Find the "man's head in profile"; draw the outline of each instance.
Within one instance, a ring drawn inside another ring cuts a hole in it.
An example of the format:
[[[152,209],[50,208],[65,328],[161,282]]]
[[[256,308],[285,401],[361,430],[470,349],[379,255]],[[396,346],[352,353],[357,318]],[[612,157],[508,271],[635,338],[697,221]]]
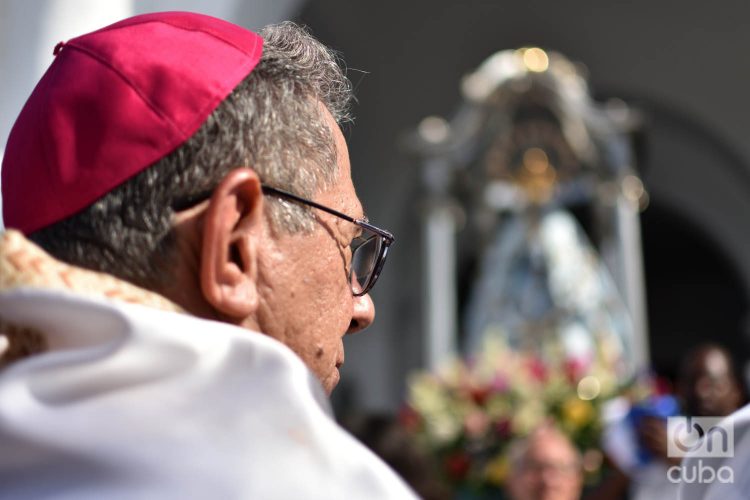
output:
[[[344,358],[342,336],[367,328],[376,314],[368,292],[380,273],[392,236],[368,223],[352,183],[348,151],[339,124],[346,121],[351,87],[331,52],[295,25],[287,23],[265,28],[257,35],[214,18],[188,13],[162,13],[138,16],[57,46],[55,60],[29,99],[10,136],[3,164],[3,205],[6,227],[19,229],[56,258],[74,265],[104,272],[160,294],[194,315],[238,325],[277,338],[299,355],[330,393],[337,383]]]
[[[580,498],[583,482],[583,476],[579,453],[568,438],[558,429],[549,425],[542,425],[527,436],[514,442],[510,450],[510,472],[508,478],[507,491],[512,500],[575,500]]]

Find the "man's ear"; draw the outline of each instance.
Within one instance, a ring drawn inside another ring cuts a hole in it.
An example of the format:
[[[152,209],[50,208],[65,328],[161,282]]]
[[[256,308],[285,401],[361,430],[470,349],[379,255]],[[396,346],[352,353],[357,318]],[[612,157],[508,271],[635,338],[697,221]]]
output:
[[[248,168],[238,168],[227,174],[214,191],[206,212],[202,234],[202,248],[200,276],[202,292],[206,300],[220,313],[235,319],[243,319],[256,311],[259,302],[257,280],[257,251],[264,234],[263,195],[260,179],[254,171]]]

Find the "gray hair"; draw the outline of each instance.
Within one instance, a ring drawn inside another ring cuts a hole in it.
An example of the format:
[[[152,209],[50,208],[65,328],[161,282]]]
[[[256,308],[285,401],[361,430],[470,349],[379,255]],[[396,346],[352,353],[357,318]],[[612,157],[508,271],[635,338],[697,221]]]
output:
[[[264,39],[263,55],[257,66],[211,114],[196,133],[177,149],[76,214],[31,234],[30,238],[59,259],[78,266],[105,272],[145,287],[158,285],[168,278],[168,264],[176,246],[171,222],[176,210],[214,189],[226,174],[237,167],[251,167],[264,183],[310,198],[333,183],[338,170],[335,144],[321,107],[325,106],[338,123],[348,122],[351,85],[339,65],[335,54],[294,23],[286,22],[261,29],[259,33]],[[310,231],[313,219],[307,209],[269,196],[266,214],[274,231]]]

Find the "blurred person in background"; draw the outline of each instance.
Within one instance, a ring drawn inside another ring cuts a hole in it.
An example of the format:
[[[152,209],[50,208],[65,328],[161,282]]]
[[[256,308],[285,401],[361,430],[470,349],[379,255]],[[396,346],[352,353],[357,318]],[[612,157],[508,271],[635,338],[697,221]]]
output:
[[[705,343],[692,348],[681,361],[675,385],[677,400],[679,404],[678,412],[688,417],[725,417],[740,408],[746,400],[746,391],[735,362],[727,349],[715,343]],[[667,417],[646,415],[638,419],[634,437],[648,456],[648,463],[637,464],[632,460],[613,459],[617,455],[624,456],[616,450],[607,450],[612,466],[611,472],[605,481],[587,499],[631,498],[638,500],[647,500],[653,498],[677,498],[680,485],[669,480],[670,467],[681,466],[683,458],[668,455]],[[627,446],[635,446],[635,443],[623,443]]]
[[[564,433],[550,425],[545,425],[536,429],[526,437],[512,443],[509,452],[510,467],[506,487],[510,500],[575,500],[580,498],[583,484],[583,474],[580,454]]]
[[[726,444],[720,440],[713,440],[717,453],[699,453],[689,452],[681,462],[681,468],[688,472],[681,477],[691,477],[695,479],[689,482],[685,480],[680,484],[679,495],[680,500],[705,500],[709,499],[732,500],[747,500],[750,490],[750,475],[746,474],[750,467],[750,407],[747,403],[747,392],[729,352],[718,346],[709,344],[697,351],[694,359],[689,359],[684,371],[684,381],[689,391],[685,401],[686,406],[693,415],[729,416],[717,425],[723,432],[714,434],[718,436],[727,435],[731,439],[732,449],[725,448]]]
[[[326,396],[336,386],[344,359],[342,336],[364,330],[375,318],[369,291],[377,279],[393,236],[367,222],[352,183],[348,152],[339,124],[346,121],[351,88],[332,52],[291,22],[262,29],[259,35],[221,20],[193,13],[169,12],[137,16],[56,46],[55,59],[23,108],[9,137],[2,168],[3,210],[8,233],[0,235],[0,332],[4,337],[0,390],[0,498],[414,498],[405,483],[332,420]]]
[[[681,362],[676,385],[677,394],[683,415],[698,417],[724,417],[732,413],[742,406],[746,400],[744,385],[731,355],[725,347],[712,343],[704,343],[689,351]],[[661,418],[647,416],[642,419],[638,432],[640,442],[654,458],[670,465],[680,464],[680,459],[667,455],[667,436],[666,421]]]
[[[745,403],[746,397],[745,385],[732,356],[726,348],[714,343],[707,343],[694,348],[684,359],[681,365],[677,386],[678,394],[682,402],[685,415],[692,416],[726,416],[733,412]]]

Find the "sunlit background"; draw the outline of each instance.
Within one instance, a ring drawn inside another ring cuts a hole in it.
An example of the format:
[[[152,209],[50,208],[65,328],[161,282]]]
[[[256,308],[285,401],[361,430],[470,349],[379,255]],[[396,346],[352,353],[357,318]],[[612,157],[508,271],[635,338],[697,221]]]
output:
[[[337,411],[398,409],[405,395],[407,374],[465,342],[466,316],[477,277],[480,248],[467,248],[471,225],[462,220],[465,200],[455,195],[454,232],[448,239],[429,240],[428,223],[436,211],[424,159],[414,148],[415,133],[438,144],[452,131],[445,129],[463,106],[462,80],[496,51],[532,46],[562,53],[588,78],[591,94],[600,104],[618,97],[637,118],[638,125],[629,138],[634,157],[631,165],[649,195],[640,217],[645,284],[643,329],[653,367],[668,377],[674,375],[680,357],[697,342],[710,339],[728,346],[742,363],[749,359],[750,315],[750,118],[745,100],[750,83],[750,64],[746,55],[750,34],[746,27],[750,7],[743,1],[724,2],[720,9],[699,1],[683,2],[677,6],[642,0],[627,3],[530,1],[522,2],[427,0],[404,1],[324,0],[257,0],[163,1],[5,0],[0,3],[0,136],[2,145],[26,97],[50,61],[55,43],[133,14],[159,10],[192,10],[214,15],[251,28],[288,18],[307,24],[315,35],[344,54],[358,98],[355,124],[347,130],[355,184],[372,222],[393,232],[398,238],[373,296],[378,308],[376,323],[366,332],[348,339],[343,381],[333,398]],[[549,62],[545,51],[526,52],[523,59],[530,71],[544,72]],[[444,264],[436,268],[425,244],[439,242]],[[435,311],[428,298],[440,291],[449,310]],[[435,331],[454,336],[435,351]],[[585,213],[572,211],[586,232],[592,227]],[[544,157],[532,152],[526,160],[544,170]],[[429,288],[440,282],[456,285],[447,291]]]

